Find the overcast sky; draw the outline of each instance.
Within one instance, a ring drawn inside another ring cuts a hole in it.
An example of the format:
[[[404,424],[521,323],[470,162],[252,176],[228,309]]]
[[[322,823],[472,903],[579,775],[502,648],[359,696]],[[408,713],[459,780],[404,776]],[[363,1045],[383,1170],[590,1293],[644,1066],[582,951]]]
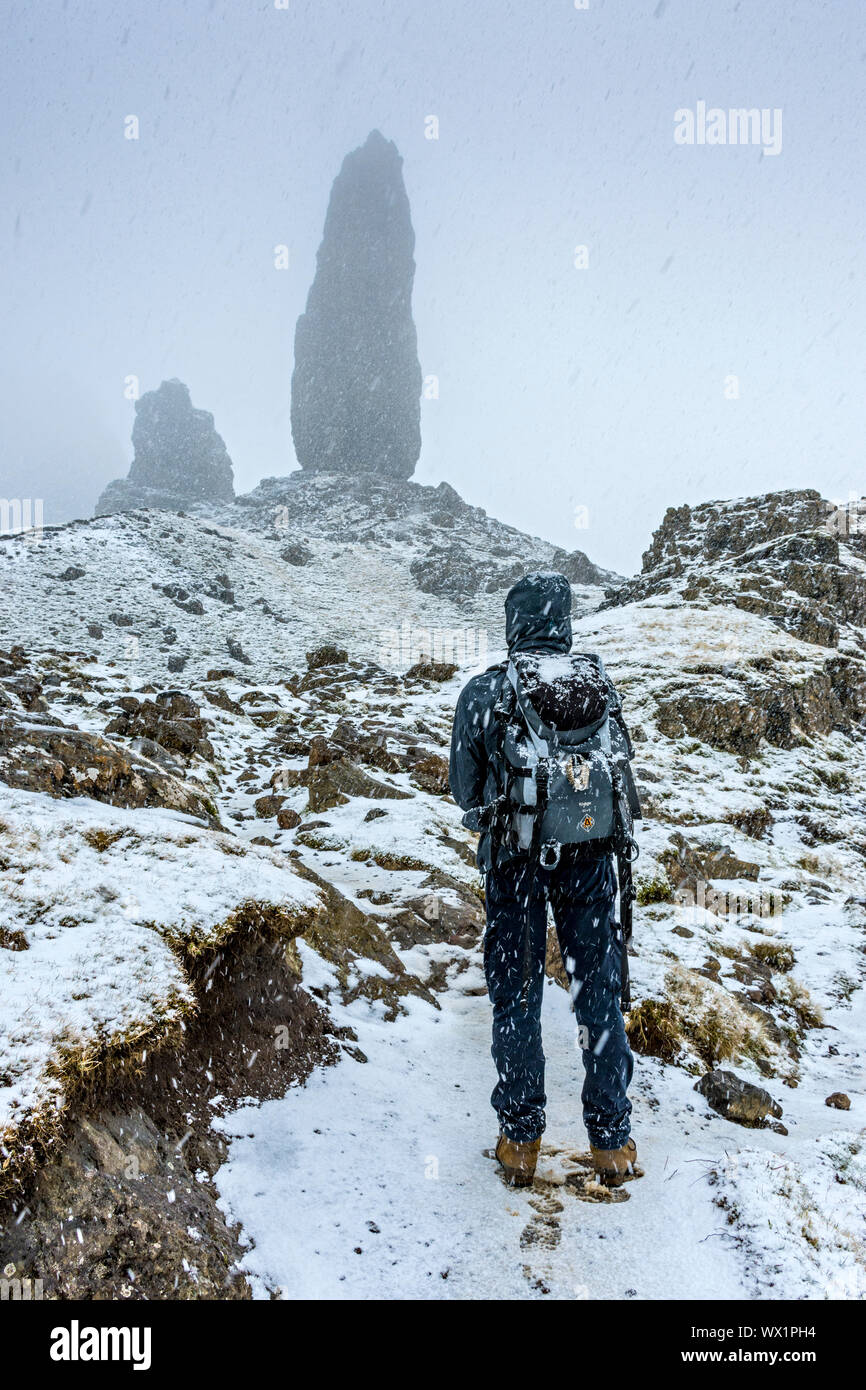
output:
[[[233,460],[238,491],[296,467],[288,421],[293,335],[312,277],[330,186],[344,155],[377,127],[400,148],[416,234],[415,312],[423,373],[439,377],[439,399],[423,402],[420,482],[446,481],[493,514],[624,572],[633,571],[666,506],[808,484],[838,499],[862,490],[866,414],[864,132],[866,5],[858,0],[591,0],[584,11],[571,0],[285,0],[139,0],[40,4],[4,4],[2,268],[7,315],[0,367],[0,495],[45,498],[46,521],[88,515],[107,479],[127,473],[133,410],[123,385],[134,374],[143,392],[176,375],[215,419]],[[675,142],[675,111],[718,106],[782,110],[781,149]],[[274,246],[290,247],[289,270],[274,268]],[[128,115],[139,118],[139,140],[123,136]],[[435,115],[439,139],[425,138]]]

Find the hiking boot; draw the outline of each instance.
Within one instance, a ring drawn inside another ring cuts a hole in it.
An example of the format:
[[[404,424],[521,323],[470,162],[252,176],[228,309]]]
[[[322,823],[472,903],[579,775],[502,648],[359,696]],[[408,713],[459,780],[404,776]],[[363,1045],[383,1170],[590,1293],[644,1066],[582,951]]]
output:
[[[615,1149],[600,1149],[590,1144],[591,1157],[596,1176],[599,1182],[608,1187],[619,1187],[623,1182],[644,1176],[644,1170],[638,1165],[635,1141],[631,1137],[622,1147]]]
[[[503,1168],[508,1186],[527,1186],[531,1184],[535,1173],[541,1140],[540,1136],[533,1141],[520,1143],[509,1139],[500,1133],[495,1150],[495,1157]]]

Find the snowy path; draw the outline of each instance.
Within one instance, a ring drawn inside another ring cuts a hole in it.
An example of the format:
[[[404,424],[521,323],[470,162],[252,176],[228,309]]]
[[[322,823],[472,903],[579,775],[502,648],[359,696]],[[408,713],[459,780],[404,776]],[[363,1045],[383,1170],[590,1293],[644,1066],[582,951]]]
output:
[[[647,1176],[624,1189],[630,1199],[617,1204],[583,1201],[563,1177],[576,1169],[565,1156],[587,1149],[578,1100],[582,1069],[566,994],[551,982],[544,1003],[549,1105],[545,1147],[565,1152],[543,1154],[534,1190],[513,1192],[500,1183],[494,1163],[483,1154],[496,1133],[488,1098],[494,1077],[489,1051],[489,1008],[486,998],[450,992],[441,997],[441,1014],[420,1002],[396,1023],[382,1023],[365,1004],[332,1011],[340,1022],[350,1022],[369,1061],[364,1065],[350,1059],[322,1071],[280,1100],[241,1110],[221,1123],[233,1139],[228,1162],[216,1177],[223,1201],[253,1243],[244,1262],[258,1297],[280,1290],[283,1298],[680,1298],[725,1299],[746,1297],[737,1259],[706,1178],[710,1163],[722,1157],[719,1140],[702,1142],[687,1078],[677,1099],[668,1081],[662,1112],[656,1112],[651,1090],[661,1072],[638,1059],[634,1126]]]

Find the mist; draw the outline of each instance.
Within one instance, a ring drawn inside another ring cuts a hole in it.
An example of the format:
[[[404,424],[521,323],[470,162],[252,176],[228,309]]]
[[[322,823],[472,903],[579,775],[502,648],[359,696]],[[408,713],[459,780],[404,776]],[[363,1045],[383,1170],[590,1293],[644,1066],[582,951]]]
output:
[[[1,364],[3,440],[0,494],[43,498],[47,524],[88,516],[105,482],[127,472],[135,396],[179,376],[227,442],[238,492],[296,468],[289,423],[293,332],[311,283],[330,187],[344,156],[377,126],[401,151],[416,237],[414,309],[425,388],[418,482],[446,482],[497,517],[629,574],[668,506],[808,485],[835,499],[860,491],[864,428],[863,105],[866,14],[857,2],[722,0],[710,7],[674,0],[542,5],[288,0],[287,6],[132,2],[120,7],[9,7],[3,89],[6,330]],[[677,114],[697,107],[780,112],[772,145],[677,141]]]

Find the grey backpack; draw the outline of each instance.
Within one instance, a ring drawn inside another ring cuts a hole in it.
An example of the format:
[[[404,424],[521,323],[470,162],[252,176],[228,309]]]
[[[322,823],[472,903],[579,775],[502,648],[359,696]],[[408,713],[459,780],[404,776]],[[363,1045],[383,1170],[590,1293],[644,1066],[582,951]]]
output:
[[[537,848],[543,868],[556,866],[561,846],[608,838],[623,845],[632,839],[632,816],[641,814],[629,764],[631,749],[622,721],[611,717],[611,689],[601,658],[594,654],[522,653],[508,662],[498,713],[503,723],[502,759],[505,808],[505,838],[510,847],[523,853]]]

